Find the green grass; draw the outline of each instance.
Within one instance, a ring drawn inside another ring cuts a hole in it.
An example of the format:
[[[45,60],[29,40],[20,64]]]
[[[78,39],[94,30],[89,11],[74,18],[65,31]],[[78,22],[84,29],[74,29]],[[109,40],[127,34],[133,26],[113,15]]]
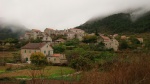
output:
[[[74,81],[79,81],[81,77],[80,73],[79,75],[73,76],[62,76],[58,75],[60,76],[53,75],[49,76],[48,79],[61,80]]]
[[[49,66],[44,69],[48,70],[48,73],[52,76],[50,77],[54,77],[62,75],[70,74],[75,72],[75,70],[71,68],[67,67],[63,67],[55,66]]]
[[[0,74],[5,72],[5,70],[0,70]]]
[[[71,68],[67,67],[57,66],[46,66],[44,70],[44,74],[42,74],[43,76],[42,77],[39,75],[36,76],[36,78],[44,78],[48,79],[63,80],[72,80],[72,78],[68,76],[64,76],[62,75],[66,75],[70,74],[75,73],[75,70]],[[9,77],[18,78],[27,78],[28,79],[29,78],[30,80],[31,76],[30,75],[26,75],[24,74],[19,72],[19,70],[14,71],[16,72],[12,71],[8,72],[10,73],[6,73],[4,69],[2,70],[0,70],[0,74],[1,72],[4,76],[4,74],[9,74],[14,75]],[[28,69],[23,69],[23,71],[21,72],[26,72],[24,71],[30,72],[30,70]],[[20,74],[16,76],[15,74],[19,74],[18,73]]]

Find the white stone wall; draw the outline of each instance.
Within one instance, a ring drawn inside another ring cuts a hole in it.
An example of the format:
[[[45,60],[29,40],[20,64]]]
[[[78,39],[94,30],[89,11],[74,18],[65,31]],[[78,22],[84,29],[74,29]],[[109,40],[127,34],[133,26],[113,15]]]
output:
[[[52,38],[49,36],[44,36],[42,40],[42,41],[47,42],[52,42]]]
[[[40,52],[40,50],[32,49],[21,49],[21,58],[23,62],[25,62],[27,57],[28,59],[28,61],[30,61],[30,57],[32,53],[39,52]]]
[[[52,55],[53,54],[53,50],[51,46],[50,47],[50,43],[49,45],[48,43],[39,50],[41,50],[41,54],[42,52],[45,56],[49,55]]]

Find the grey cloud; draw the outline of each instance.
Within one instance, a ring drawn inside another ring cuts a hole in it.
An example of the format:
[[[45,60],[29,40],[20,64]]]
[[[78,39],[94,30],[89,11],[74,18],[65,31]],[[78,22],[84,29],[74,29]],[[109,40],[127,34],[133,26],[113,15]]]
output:
[[[137,17],[150,10],[150,5],[149,7],[150,1],[150,0],[0,0],[0,17],[3,17],[9,20],[12,19],[18,21],[30,29],[35,28],[37,28],[41,30],[46,29],[44,28],[49,27],[57,29],[61,29],[74,27],[79,25],[85,22],[89,19],[96,16],[105,16],[116,13],[121,12],[132,12],[132,13],[134,17],[133,18]],[[140,10],[138,9],[141,8]],[[135,10],[137,11],[132,11]]]

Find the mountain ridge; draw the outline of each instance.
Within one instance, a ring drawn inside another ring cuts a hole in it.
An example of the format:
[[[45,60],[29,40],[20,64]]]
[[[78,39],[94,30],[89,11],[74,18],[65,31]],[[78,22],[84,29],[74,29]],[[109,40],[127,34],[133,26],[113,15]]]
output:
[[[124,34],[131,33],[139,33],[150,32],[150,12],[145,13],[143,16],[142,16],[137,19],[136,21],[132,21],[132,18],[130,13],[120,13],[111,15],[104,18],[97,19],[92,21],[89,20],[85,23],[81,25],[76,27],[77,28],[83,29],[84,30],[89,33],[97,32],[104,33],[112,34],[113,33],[126,33]]]

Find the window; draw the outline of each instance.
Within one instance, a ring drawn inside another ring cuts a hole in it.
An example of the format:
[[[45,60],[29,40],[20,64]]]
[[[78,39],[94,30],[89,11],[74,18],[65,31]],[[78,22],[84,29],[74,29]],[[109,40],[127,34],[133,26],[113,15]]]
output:
[[[48,51],[48,55],[50,55],[50,51]]]
[[[26,49],[25,52],[26,54]]]
[[[56,61],[56,58],[54,58],[54,61]]]
[[[46,51],[43,52],[46,53]]]
[[[36,54],[36,49],[35,52]]]

